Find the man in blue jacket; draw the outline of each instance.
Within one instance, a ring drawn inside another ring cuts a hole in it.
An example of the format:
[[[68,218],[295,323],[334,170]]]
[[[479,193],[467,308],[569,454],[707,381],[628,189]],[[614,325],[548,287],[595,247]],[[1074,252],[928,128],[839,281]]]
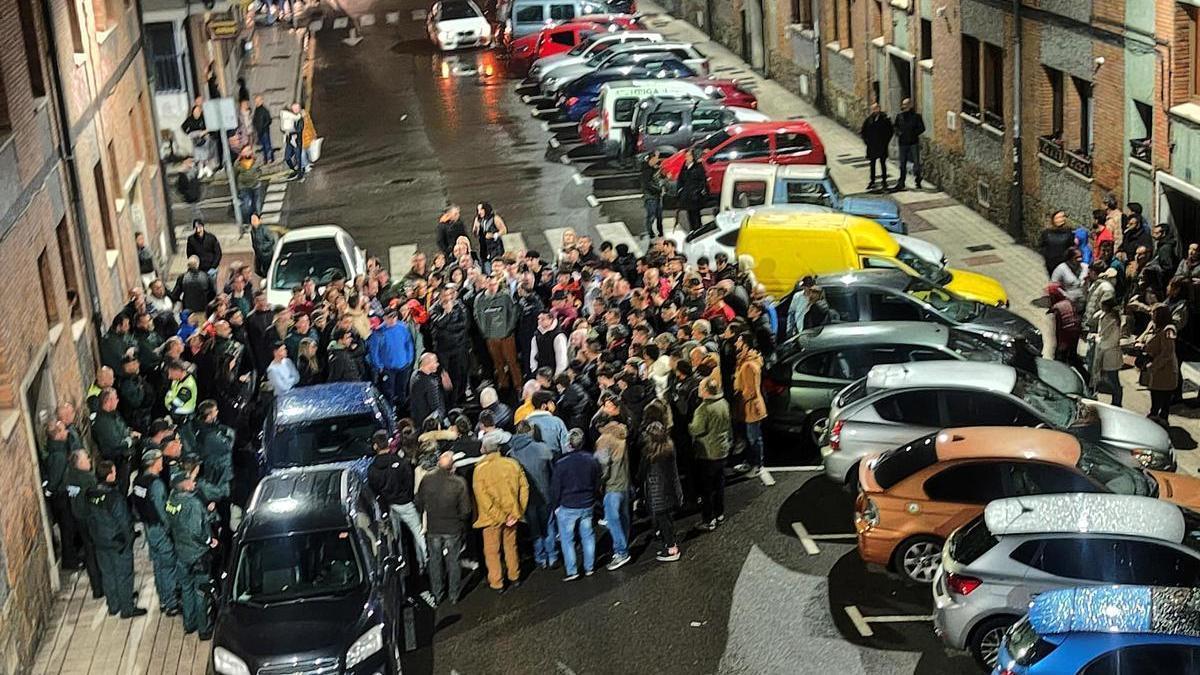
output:
[[[407,326],[399,320],[399,314],[397,310],[392,309],[385,312],[383,324],[367,339],[368,361],[379,377],[379,388],[398,410],[407,410],[407,390],[415,355],[413,340]]]
[[[593,574],[595,566],[595,538],[592,520],[597,497],[600,493],[601,468],[591,453],[584,450],[584,435],[581,429],[572,429],[569,433],[569,442],[571,450],[555,461],[552,470],[550,502],[553,508],[558,528],[566,574],[564,581],[572,581],[579,578],[579,571],[575,548],[575,529],[578,522],[580,541],[583,552],[583,575],[588,576]]]
[[[563,420],[554,415],[554,394],[548,391],[542,390],[533,394],[531,402],[534,409],[526,418],[530,425],[540,429],[542,442],[546,444],[557,457],[569,452],[568,431]]]

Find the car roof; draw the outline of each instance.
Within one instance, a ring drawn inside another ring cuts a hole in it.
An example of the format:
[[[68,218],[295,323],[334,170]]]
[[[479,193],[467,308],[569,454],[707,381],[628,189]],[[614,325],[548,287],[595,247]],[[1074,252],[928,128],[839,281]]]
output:
[[[1017,377],[1016,369],[1006,364],[988,362],[929,361],[912,363],[879,365],[872,368],[867,375],[867,390],[898,389],[914,387],[961,388],[1007,393],[1013,391]]]
[[[319,466],[286,470],[266,476],[259,484],[251,500],[241,530],[244,539],[258,539],[296,532],[344,528],[349,524],[348,506],[360,489],[359,482],[352,470],[343,467]]]
[[[950,330],[943,325],[930,322],[910,321],[878,321],[876,322],[836,323],[806,330],[797,335],[796,342],[806,342],[805,349],[821,349],[834,348],[847,345],[876,344],[880,343],[931,346],[941,347],[947,344]]]
[[[324,419],[366,412],[374,410],[375,387],[371,384],[366,382],[339,382],[297,387],[275,398],[275,425],[287,425],[303,419]]]
[[[1032,459],[1062,465],[1074,466],[1078,461],[1082,450],[1079,441],[1070,434],[1048,429],[1009,427],[972,427],[946,429],[938,433],[936,440],[936,454],[939,461],[980,458],[995,459]],[[952,362],[957,366],[964,362]]]
[[[665,41],[653,42],[637,41],[620,43],[609,48],[605,53],[618,53],[628,51],[650,50],[651,46],[656,50],[666,50],[684,48],[694,48],[693,44],[688,42],[670,41]],[[627,35],[630,31],[624,31]]]
[[[846,230],[853,237],[873,234],[871,230],[883,230],[877,222],[861,217],[838,212],[802,213],[785,209],[759,209],[747,217],[742,228],[781,227],[802,227],[811,229]]]
[[[986,527],[994,536],[1059,533],[1139,536],[1177,543],[1184,539],[1186,527],[1182,510],[1172,503],[1152,497],[1102,493],[1074,493],[1015,497],[995,500],[985,507],[984,515]]]
[[[817,137],[817,133],[806,120],[773,120],[762,122],[744,122],[727,127],[728,133],[732,136],[744,133],[767,132],[801,132]]]
[[[872,269],[851,270],[835,273],[821,275],[816,278],[816,283],[821,286],[836,285],[874,286],[899,290],[907,288],[913,278],[900,269],[870,268]]]
[[[808,180],[823,180],[830,175],[828,166],[824,165],[798,164],[794,165],[778,165],[778,177],[786,178]]]
[[[1039,635],[1071,633],[1138,633],[1200,637],[1200,588],[1187,588],[1107,585],[1045,591],[1034,598],[1029,611],[1029,622]]]
[[[287,231],[279,240],[283,243],[319,239],[332,239],[342,236],[349,236],[344,229],[336,225],[316,225],[314,226],[307,226]]]

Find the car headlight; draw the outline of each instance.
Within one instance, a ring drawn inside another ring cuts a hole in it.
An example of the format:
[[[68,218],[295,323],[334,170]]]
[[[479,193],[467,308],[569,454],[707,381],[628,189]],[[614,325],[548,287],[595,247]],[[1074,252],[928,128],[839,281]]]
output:
[[[379,624],[369,629],[356,640],[346,652],[346,669],[352,668],[383,649],[383,625]]]
[[[213,651],[214,670],[220,675],[250,675],[249,669],[246,663],[227,649],[220,647],[216,647]]]

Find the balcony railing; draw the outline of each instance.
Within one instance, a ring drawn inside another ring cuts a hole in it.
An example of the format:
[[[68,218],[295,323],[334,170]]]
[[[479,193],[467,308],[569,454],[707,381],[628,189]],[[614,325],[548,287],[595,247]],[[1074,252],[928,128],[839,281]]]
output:
[[[1064,151],[1061,139],[1054,135],[1038,136],[1038,147],[1039,153],[1051,160],[1060,163],[1064,163]]]
[[[1146,163],[1151,163],[1152,143],[1152,139],[1148,138],[1143,138],[1139,139],[1130,139],[1130,157]]]
[[[1065,163],[1068,168],[1088,178],[1092,178],[1093,161],[1091,157],[1084,154],[1082,150],[1076,150],[1065,152]]]

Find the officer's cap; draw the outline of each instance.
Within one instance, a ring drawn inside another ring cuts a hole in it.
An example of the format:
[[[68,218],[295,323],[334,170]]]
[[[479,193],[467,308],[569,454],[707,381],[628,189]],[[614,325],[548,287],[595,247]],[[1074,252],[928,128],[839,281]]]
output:
[[[161,451],[154,449],[146,450],[142,455],[142,466],[145,467],[149,466],[162,457]]]

